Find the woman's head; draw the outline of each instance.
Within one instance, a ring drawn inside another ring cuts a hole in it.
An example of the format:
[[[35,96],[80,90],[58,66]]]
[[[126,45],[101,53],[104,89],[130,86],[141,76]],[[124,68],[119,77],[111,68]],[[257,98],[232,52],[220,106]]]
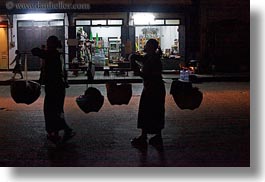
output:
[[[53,49],[62,48],[62,46],[60,40],[59,41],[58,37],[54,36],[50,36],[49,38],[48,36],[47,43],[47,48],[49,49]]]
[[[153,39],[149,39],[146,44],[145,47],[145,52],[149,54],[151,54],[156,53],[156,49],[157,50],[159,45],[157,40]]]

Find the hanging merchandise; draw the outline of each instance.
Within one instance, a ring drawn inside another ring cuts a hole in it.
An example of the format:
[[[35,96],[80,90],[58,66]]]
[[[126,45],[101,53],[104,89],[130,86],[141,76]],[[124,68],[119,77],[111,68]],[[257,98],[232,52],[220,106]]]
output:
[[[93,35],[91,30],[90,33],[89,40],[92,41],[93,41]]]
[[[93,112],[98,112],[101,108],[104,102],[104,97],[98,89],[93,87],[89,87],[85,92],[85,94],[80,96],[76,98],[76,102],[80,109],[86,113]]]
[[[38,99],[41,93],[41,87],[39,83],[32,81],[28,81],[27,68],[27,54],[25,54],[25,78],[27,79],[23,80],[16,80],[12,82],[10,87],[11,95],[11,96],[16,103],[32,104],[34,102]]]
[[[98,39],[99,41],[98,33],[96,33],[96,45],[95,43],[96,47],[96,53],[100,52],[99,51],[98,48]]]
[[[188,109],[193,110],[199,107],[201,103],[203,98],[203,94],[201,93],[197,87],[192,87],[192,83],[190,82],[185,82],[178,80],[174,80],[171,85],[170,91],[170,95],[171,93],[173,97],[175,102],[180,109]]]
[[[89,42],[89,46],[86,48],[90,51],[87,52],[89,52],[88,57],[88,61],[89,59],[88,63],[87,76],[87,80],[90,81],[94,80],[95,72],[95,63],[91,60],[93,60],[92,57],[92,44],[93,43]]]
[[[80,109],[86,113],[93,112],[98,112],[101,108],[103,105],[104,101],[104,97],[101,93],[97,88],[91,87],[88,88],[88,85],[86,85],[86,89],[87,88],[84,94],[85,95],[80,95],[80,96],[76,98],[76,102]],[[87,72],[87,81],[91,83],[91,81],[93,81],[95,73],[95,64],[91,61],[89,61],[89,64]],[[90,60],[93,60],[92,55],[91,53],[90,58]],[[91,45],[90,47],[90,53],[91,51]]]
[[[95,72],[95,64],[91,62],[88,63],[87,76],[87,80],[90,81],[94,80]]]
[[[128,104],[132,96],[132,85],[127,83],[117,84],[116,82],[106,83],[107,95],[108,99],[112,106],[113,105],[117,105]]]

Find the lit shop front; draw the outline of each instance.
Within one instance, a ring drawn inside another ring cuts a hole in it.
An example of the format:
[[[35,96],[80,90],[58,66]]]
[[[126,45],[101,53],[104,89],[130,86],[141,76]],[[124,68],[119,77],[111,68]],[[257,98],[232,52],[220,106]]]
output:
[[[185,36],[184,27],[181,23],[183,17],[174,14],[158,13],[116,13],[120,16],[105,18],[106,15],[99,16],[87,15],[80,15],[75,18],[74,23],[75,25],[76,49],[74,57],[71,59],[73,63],[83,65],[90,61],[92,61],[95,65],[97,70],[102,70],[106,66],[113,66],[113,64],[117,64],[121,65],[125,68],[129,68],[128,55],[133,52],[138,52],[143,55],[144,46],[147,41],[152,38],[157,40],[163,52],[162,62],[163,64],[163,69],[170,70],[175,70],[179,69],[179,64],[181,60],[184,60],[185,56]],[[90,19],[83,17],[91,17]]]
[[[130,13],[130,25],[135,26],[135,51],[141,54],[143,53],[145,43],[150,39],[156,39],[159,43],[163,54],[162,59],[163,70],[174,70],[179,69],[179,65],[182,57],[183,59],[185,55],[185,49],[184,51],[185,44],[184,40],[185,36],[184,31],[181,31],[182,28],[181,23],[181,17],[174,15],[167,16],[167,14],[155,13]]]
[[[123,19],[93,19],[89,20],[75,20],[76,30],[76,38],[78,41],[75,62],[79,62],[81,65],[87,63],[88,61],[92,61],[98,69],[102,68],[110,63],[121,61],[122,57],[121,52],[122,43],[121,45],[121,28],[123,24]]]

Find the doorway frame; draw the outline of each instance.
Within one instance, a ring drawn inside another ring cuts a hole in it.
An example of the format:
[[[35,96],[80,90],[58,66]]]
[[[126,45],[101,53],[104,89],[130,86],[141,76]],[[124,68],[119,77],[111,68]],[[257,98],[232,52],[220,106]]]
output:
[[[9,54],[9,35],[10,31],[9,33],[9,28],[13,28],[9,26],[9,22],[7,20],[5,21],[6,20],[0,22],[0,27],[2,28],[1,26],[2,24],[7,26],[6,27],[2,27],[7,29],[7,68],[5,69],[1,69],[0,67],[1,72],[2,70],[6,71],[10,69],[9,60],[10,55]]]

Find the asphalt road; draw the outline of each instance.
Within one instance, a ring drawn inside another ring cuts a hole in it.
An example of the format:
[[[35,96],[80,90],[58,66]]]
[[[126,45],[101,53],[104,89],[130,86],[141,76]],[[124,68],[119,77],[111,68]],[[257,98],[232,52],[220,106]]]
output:
[[[250,166],[250,89],[249,82],[217,82],[195,84],[203,94],[203,100],[200,107],[194,110],[182,110],[178,108],[169,92],[171,82],[167,82],[166,111],[166,124],[163,133],[164,146],[163,150],[159,150],[149,145],[147,150],[139,150],[131,146],[130,139],[141,133],[136,127],[137,114],[142,84],[133,84],[133,96],[128,105],[114,106],[110,104],[106,96],[105,85],[89,85],[100,89],[105,98],[103,106],[99,112],[85,114],[80,110],[75,102],[75,98],[84,92],[86,85],[72,85],[67,91],[67,96],[65,102],[65,113],[67,121],[77,132],[75,138],[63,145],[56,147],[46,139],[46,134],[44,128],[43,103],[44,89],[40,98],[34,103],[30,105],[16,104],[10,96],[9,86],[0,86],[0,166],[84,166],[93,167],[102,166],[129,167],[152,166],[200,167],[205,166]]]

